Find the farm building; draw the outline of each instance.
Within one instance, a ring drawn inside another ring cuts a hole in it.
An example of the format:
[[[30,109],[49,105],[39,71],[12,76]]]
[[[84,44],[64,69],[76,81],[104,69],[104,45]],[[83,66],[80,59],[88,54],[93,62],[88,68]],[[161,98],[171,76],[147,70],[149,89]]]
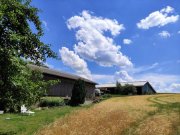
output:
[[[123,86],[127,84],[132,85],[136,87],[137,93],[138,95],[149,94],[153,94],[157,92],[155,90],[148,81],[136,81],[134,82],[121,82],[119,83]],[[109,93],[113,94],[115,93],[116,85],[117,84],[114,83],[110,84],[106,84],[96,85],[96,88],[100,89],[101,91],[105,93]]]
[[[33,70],[37,70],[43,73],[45,81],[46,80],[52,80],[59,79],[60,81],[60,83],[53,86],[49,89],[48,94],[50,96],[59,96],[64,97],[68,96],[69,97],[71,96],[73,87],[76,80],[81,79],[85,81],[85,88],[87,92],[86,95],[87,98],[92,98],[94,96],[94,92],[96,83],[90,80],[83,78],[79,76],[63,72],[52,69],[50,69],[45,67],[33,65],[27,65]]]

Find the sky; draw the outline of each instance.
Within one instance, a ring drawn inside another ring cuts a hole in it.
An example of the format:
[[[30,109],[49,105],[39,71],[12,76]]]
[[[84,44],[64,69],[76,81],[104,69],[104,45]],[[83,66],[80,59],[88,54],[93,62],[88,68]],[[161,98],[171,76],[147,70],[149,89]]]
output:
[[[179,0],[175,0],[171,1],[167,0],[160,1],[154,0],[110,0],[100,0],[96,1],[84,0],[32,0],[32,5],[40,9],[39,15],[42,25],[44,31],[44,35],[41,39],[44,43],[51,44],[51,48],[62,60],[48,59],[45,64],[51,68],[69,73],[75,74],[92,80],[100,84],[107,83],[113,83],[117,81],[149,81],[158,92],[176,92],[180,93],[180,7]]]

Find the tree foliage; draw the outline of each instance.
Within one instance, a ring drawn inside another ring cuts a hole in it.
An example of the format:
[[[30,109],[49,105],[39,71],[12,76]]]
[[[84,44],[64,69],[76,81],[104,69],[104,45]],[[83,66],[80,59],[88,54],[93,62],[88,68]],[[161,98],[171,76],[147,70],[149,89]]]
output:
[[[30,59],[35,63],[38,64],[46,60],[47,57],[51,57],[56,58],[56,54],[51,50],[49,45],[43,43],[40,39],[43,34],[43,31],[41,27],[41,23],[39,18],[37,14],[40,11],[36,8],[30,5],[31,0],[0,0],[0,110],[10,111],[11,112],[18,111],[21,105],[24,104],[27,106],[29,106],[36,102],[44,92],[48,85],[54,83],[53,81],[48,82],[42,81],[42,74],[35,71],[28,69],[26,65],[21,58]],[[35,26],[35,30],[30,29]]]
[[[130,95],[128,94],[134,95],[138,94],[137,93],[136,87],[132,85],[128,84],[127,83],[124,87],[123,85],[123,94],[126,95]]]
[[[122,93],[123,89],[123,86],[120,84],[122,83],[116,82],[115,94],[118,94]]]
[[[136,87],[132,85],[128,84],[127,84],[123,86],[118,82],[116,84],[116,94],[129,95],[129,94],[136,95],[137,93]]]
[[[22,59],[14,57],[7,55],[6,59],[8,59],[6,64],[0,66],[0,68],[4,68],[0,70],[7,76],[1,76],[2,78],[0,82],[0,110],[3,110],[7,112],[15,112],[19,111],[21,105],[25,104],[28,107],[40,100],[40,96],[41,98],[46,92],[50,86],[57,83],[59,81],[45,81],[43,80],[43,76],[40,72],[36,71],[32,71],[31,69],[27,68],[26,64]],[[8,70],[2,70],[5,69],[5,68]],[[2,59],[0,59],[1,63]],[[6,81],[1,81],[4,80]]]
[[[30,3],[32,1],[28,0],[23,2],[20,2],[16,0],[0,0],[0,46],[1,50],[0,51],[6,53],[10,50],[12,51],[12,55],[22,57],[29,58],[35,62],[44,61],[46,60],[46,57],[56,57],[56,54],[50,49],[49,45],[45,44],[44,43],[40,41],[40,37],[43,35],[43,31],[41,27],[41,23],[37,14],[38,14],[39,10],[36,8],[31,6]],[[30,26],[34,26],[36,28],[35,32],[33,32]],[[11,50],[16,50],[16,52],[15,53]]]
[[[85,101],[86,93],[85,86],[85,82],[83,80],[79,79],[75,82],[75,83],[72,90],[72,94],[70,103],[72,106],[76,106],[80,104],[83,104]]]

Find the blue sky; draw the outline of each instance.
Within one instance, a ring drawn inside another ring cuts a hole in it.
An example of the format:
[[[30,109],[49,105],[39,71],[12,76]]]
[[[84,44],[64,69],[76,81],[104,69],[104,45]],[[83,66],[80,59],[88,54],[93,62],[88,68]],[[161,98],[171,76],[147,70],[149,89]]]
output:
[[[47,0],[42,2],[41,0],[33,0],[32,5],[42,10],[39,14],[44,31],[44,35],[41,40],[46,43],[51,44],[52,50],[56,52],[62,59],[61,61],[50,59],[47,60],[46,64],[51,68],[79,75],[93,80],[99,83],[106,83],[115,82],[116,80],[125,81],[148,80],[155,87],[157,91],[166,92],[180,92],[180,6],[178,0],[169,1],[145,0],[134,1],[136,0],[115,0],[111,1],[105,0],[92,1],[86,0]]]

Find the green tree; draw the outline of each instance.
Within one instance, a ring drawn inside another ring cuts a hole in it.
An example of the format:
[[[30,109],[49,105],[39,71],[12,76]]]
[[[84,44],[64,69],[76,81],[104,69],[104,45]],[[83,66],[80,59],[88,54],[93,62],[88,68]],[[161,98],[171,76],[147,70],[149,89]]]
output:
[[[136,87],[132,85],[128,84],[127,83],[124,87],[123,85],[123,90],[122,94],[124,95],[133,94],[131,95],[136,95],[137,93]]]
[[[121,85],[122,84],[117,81],[116,84],[116,86],[115,91],[116,89],[116,94],[122,94],[123,88],[123,86]]]
[[[126,95],[130,94],[135,95],[137,94],[137,91],[135,86],[129,84],[123,85],[125,86],[120,85],[122,84],[118,82],[116,84],[116,92],[117,94]]]
[[[85,86],[85,82],[83,80],[79,79],[75,82],[75,83],[72,90],[72,94],[70,103],[72,106],[76,106],[80,104],[83,104],[85,101],[86,93]]]
[[[20,111],[20,106],[24,104],[28,107],[40,100],[40,99],[47,91],[50,86],[55,84],[59,82],[58,80],[44,81],[43,78],[43,74],[38,71],[32,71],[31,69],[27,68],[27,64],[21,59],[16,57],[12,57],[8,55],[7,54],[8,63],[5,64],[1,66],[0,67],[7,68],[6,76],[8,76],[6,79],[6,83],[1,80],[0,81],[0,110],[4,110],[6,112],[16,112]],[[1,58],[1,54],[0,52],[0,56]],[[0,59],[1,63],[2,59]],[[5,71],[3,70],[2,70],[0,71]]]
[[[43,35],[43,31],[41,27],[41,23],[37,14],[40,11],[36,8],[31,6],[30,4],[31,0],[24,1],[23,3],[16,0],[0,0],[0,46],[1,50],[0,51],[6,53],[11,53],[12,55],[27,58],[29,58],[34,61],[38,63],[41,61],[45,61],[47,56],[48,57],[56,57],[56,54],[50,49],[49,45],[45,44],[44,43],[40,41],[40,37]],[[36,30],[37,31],[33,32],[30,26],[31,23],[31,26],[35,26]]]
[[[43,82],[41,74],[34,71],[29,70],[26,65],[21,58],[30,59],[35,63],[38,64],[46,60],[47,57],[51,57],[56,58],[56,54],[51,50],[49,45],[44,43],[40,41],[41,36],[43,36],[43,31],[41,27],[41,23],[39,18],[37,14],[40,11],[36,8],[30,5],[31,1],[29,0],[0,0],[0,109],[7,111],[17,111],[21,104],[25,104],[29,106],[34,103],[38,100],[43,88],[51,82]],[[34,26],[36,30],[32,32],[31,26]]]

